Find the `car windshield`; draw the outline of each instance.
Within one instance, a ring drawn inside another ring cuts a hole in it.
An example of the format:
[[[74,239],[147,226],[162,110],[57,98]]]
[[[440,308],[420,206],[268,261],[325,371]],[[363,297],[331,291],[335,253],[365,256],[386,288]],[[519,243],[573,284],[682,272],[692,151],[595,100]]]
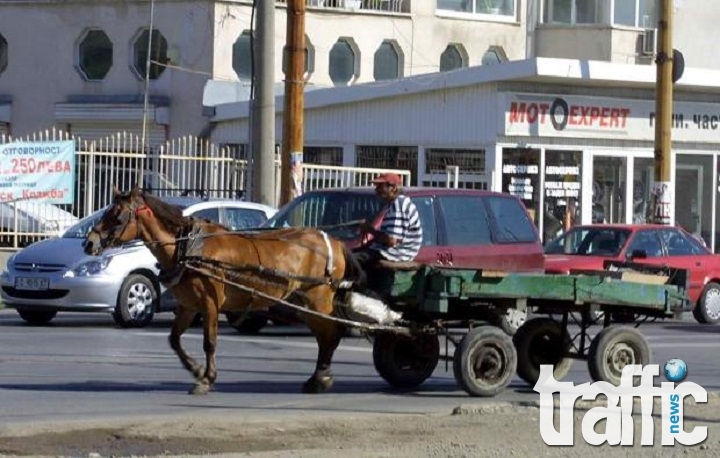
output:
[[[62,238],[78,239],[82,239],[86,238],[92,227],[98,223],[106,208],[104,208],[82,219],[77,223],[69,228],[63,233]]]
[[[545,254],[587,255],[596,256],[615,256],[619,254],[628,240],[630,233],[629,229],[604,227],[600,228],[578,227],[574,227],[548,243],[545,248]]]
[[[374,194],[366,194],[347,192],[324,192],[305,194],[294,200],[263,225],[270,228],[291,227],[318,227],[322,228],[331,235],[341,240],[351,240],[358,237],[358,225],[361,220],[372,220],[379,212],[383,206],[382,201]]]

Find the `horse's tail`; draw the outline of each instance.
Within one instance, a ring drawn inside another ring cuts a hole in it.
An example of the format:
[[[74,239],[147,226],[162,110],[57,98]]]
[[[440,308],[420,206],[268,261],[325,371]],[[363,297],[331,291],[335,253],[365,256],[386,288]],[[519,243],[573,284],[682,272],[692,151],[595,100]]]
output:
[[[354,290],[363,290],[367,285],[367,275],[360,263],[347,246],[343,242],[343,253],[345,260],[345,268],[343,280],[352,281]]]

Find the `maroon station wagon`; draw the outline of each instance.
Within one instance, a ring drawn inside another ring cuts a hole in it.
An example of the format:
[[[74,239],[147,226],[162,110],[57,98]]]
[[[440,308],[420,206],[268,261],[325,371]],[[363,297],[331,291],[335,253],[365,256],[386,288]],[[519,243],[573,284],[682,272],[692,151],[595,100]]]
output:
[[[418,210],[423,230],[423,244],[415,261],[429,265],[514,272],[544,272],[544,252],[538,233],[523,204],[517,197],[507,194],[478,190],[435,188],[405,188],[402,193],[412,199]],[[293,200],[263,225],[270,228],[290,227],[320,227],[331,235],[343,241],[352,249],[361,245],[359,223],[364,220],[371,221],[379,229],[384,211],[384,203],[375,195],[374,188],[334,188],[310,191]],[[267,314],[260,312],[250,314],[245,320],[235,325],[239,332],[252,333],[262,329],[270,318],[282,322],[279,309]],[[490,319],[500,318],[498,324],[512,331],[524,321],[524,316],[512,314],[510,318],[493,315]],[[231,323],[235,318],[229,317]]]
[[[511,272],[544,272],[544,253],[535,225],[529,217],[522,202],[514,196],[489,191],[439,188],[404,188],[403,193],[415,203],[419,213],[423,230],[423,244],[415,261],[426,264],[449,267],[496,270]],[[345,189],[322,189],[308,192],[288,204],[265,224],[269,227],[302,226],[320,227],[333,236],[342,240],[352,249],[361,244],[358,223],[363,220],[373,221],[375,226],[379,228],[384,212],[383,203],[376,195],[373,188],[349,188]]]

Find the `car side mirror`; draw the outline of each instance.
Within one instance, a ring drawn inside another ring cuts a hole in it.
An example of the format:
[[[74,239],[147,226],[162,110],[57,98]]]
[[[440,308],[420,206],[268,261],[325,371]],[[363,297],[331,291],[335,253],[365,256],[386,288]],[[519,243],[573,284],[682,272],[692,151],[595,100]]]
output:
[[[644,250],[633,250],[628,258],[629,259],[643,259],[647,258],[647,252]]]

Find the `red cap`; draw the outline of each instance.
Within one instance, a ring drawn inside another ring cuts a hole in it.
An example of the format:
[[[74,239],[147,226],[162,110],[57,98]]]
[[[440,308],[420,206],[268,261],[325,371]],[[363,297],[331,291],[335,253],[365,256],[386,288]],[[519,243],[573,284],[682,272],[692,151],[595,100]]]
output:
[[[386,173],[378,176],[372,181],[373,184],[377,184],[386,183],[390,184],[394,186],[400,186],[402,183],[402,179],[399,174],[390,173]]]

